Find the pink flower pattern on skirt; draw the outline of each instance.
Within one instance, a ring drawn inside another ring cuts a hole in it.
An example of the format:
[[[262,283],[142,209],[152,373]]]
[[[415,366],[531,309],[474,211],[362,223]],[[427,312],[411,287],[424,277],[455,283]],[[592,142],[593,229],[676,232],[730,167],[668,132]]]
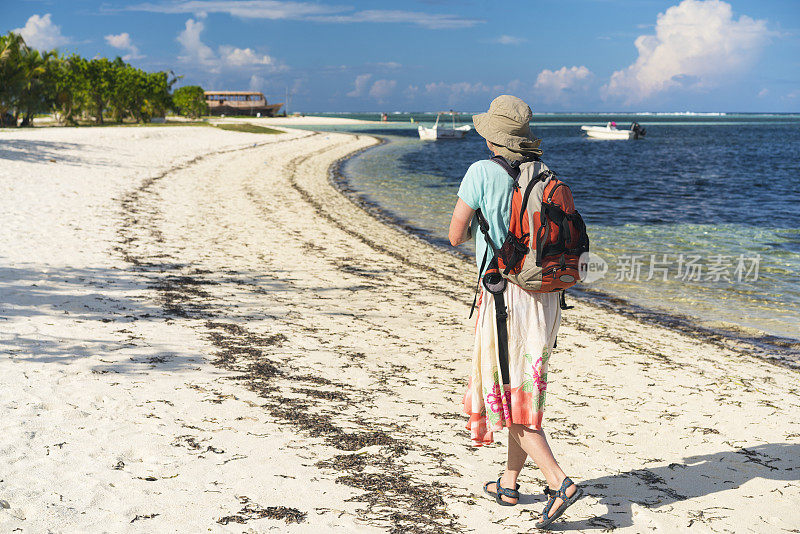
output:
[[[495,383],[492,392],[487,395],[487,403],[491,411],[498,414],[502,409],[505,420],[510,420],[509,409],[511,402],[511,393],[509,389],[505,391],[502,397],[499,384]],[[504,404],[503,400],[503,396],[506,398]]]
[[[542,378],[540,371],[543,365],[543,358],[539,357],[536,363],[533,367],[533,379],[538,390],[541,392],[546,390],[547,386],[546,382]]]

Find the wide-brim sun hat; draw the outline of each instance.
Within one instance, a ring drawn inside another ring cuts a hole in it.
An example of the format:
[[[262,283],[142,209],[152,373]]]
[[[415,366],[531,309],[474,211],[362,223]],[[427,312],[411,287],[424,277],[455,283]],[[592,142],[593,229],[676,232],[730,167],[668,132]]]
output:
[[[531,108],[520,98],[509,95],[502,95],[492,100],[488,112],[479,114],[473,116],[473,123],[478,134],[498,147],[497,151],[507,159],[518,161],[540,156],[543,152],[539,147],[541,140],[534,137],[530,129],[530,122],[532,118]]]

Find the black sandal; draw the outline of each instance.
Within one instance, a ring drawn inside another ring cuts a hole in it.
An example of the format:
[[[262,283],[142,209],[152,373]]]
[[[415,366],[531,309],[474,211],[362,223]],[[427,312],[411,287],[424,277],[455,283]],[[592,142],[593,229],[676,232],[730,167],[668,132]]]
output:
[[[512,503],[502,500],[501,496],[519,500],[520,496],[518,491],[520,486],[517,483],[515,489],[503,488],[500,484],[500,477],[495,481],[489,481],[484,484],[483,490],[487,494],[494,497],[498,504],[505,506],[513,506],[519,503]],[[492,483],[496,483],[497,492],[488,491],[488,485]]]
[[[576,485],[576,491],[571,497],[567,497],[566,490],[575,483],[568,477],[563,481],[559,490],[553,490],[548,487],[545,488],[545,494],[549,496],[548,501],[545,506],[542,513],[542,520],[534,525],[538,528],[545,529],[548,527],[557,519],[561,516],[566,509],[580,498],[583,494],[583,490]],[[557,498],[561,498],[563,502],[550,517],[548,515]]]

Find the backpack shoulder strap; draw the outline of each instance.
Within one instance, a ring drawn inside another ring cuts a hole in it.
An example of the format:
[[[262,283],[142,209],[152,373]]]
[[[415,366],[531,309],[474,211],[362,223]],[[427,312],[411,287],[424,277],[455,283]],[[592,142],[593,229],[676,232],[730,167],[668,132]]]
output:
[[[516,186],[517,180],[520,174],[520,162],[510,162],[502,156],[497,155],[492,157],[489,161],[492,161],[501,166],[511,177],[514,181]]]
[[[490,227],[488,222],[483,215],[480,209],[475,211],[475,216],[479,226],[480,231],[484,234],[484,238],[486,239],[487,243],[492,250],[494,254],[497,254],[498,248],[496,244],[492,240],[489,234]]]
[[[490,237],[489,232],[489,226],[488,222],[483,215],[480,209],[476,209],[475,216],[479,226],[480,231],[483,233],[487,243],[495,255],[497,254],[497,249]],[[480,289],[480,285],[481,275],[487,262],[489,249],[487,248],[484,253],[483,259],[479,268],[478,281],[476,285],[476,289],[472,305],[470,311],[469,318],[471,318],[473,314],[477,301],[478,293]]]

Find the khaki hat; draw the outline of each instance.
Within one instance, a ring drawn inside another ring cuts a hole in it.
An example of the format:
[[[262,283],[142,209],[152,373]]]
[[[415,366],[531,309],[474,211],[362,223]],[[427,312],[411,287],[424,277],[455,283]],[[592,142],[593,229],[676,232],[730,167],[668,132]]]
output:
[[[473,122],[477,133],[499,148],[498,152],[507,159],[518,161],[541,155],[542,151],[539,147],[541,140],[534,137],[530,129],[529,124],[532,118],[532,112],[530,108],[522,99],[509,95],[500,95],[491,102],[488,112],[473,116]]]

